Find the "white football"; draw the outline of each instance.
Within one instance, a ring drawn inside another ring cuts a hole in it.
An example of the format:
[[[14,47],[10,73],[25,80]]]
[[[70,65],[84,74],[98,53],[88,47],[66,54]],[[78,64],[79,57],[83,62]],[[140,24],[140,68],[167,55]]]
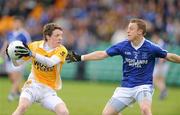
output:
[[[20,41],[13,41],[8,45],[7,52],[8,54],[11,59],[16,60],[18,59],[18,56],[15,55],[15,52],[16,46],[23,46],[24,47],[23,43]]]

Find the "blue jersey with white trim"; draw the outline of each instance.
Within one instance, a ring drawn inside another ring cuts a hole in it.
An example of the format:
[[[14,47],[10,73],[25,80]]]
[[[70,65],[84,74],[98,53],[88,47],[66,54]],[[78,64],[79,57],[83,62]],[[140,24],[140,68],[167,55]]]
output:
[[[16,40],[22,41],[24,44],[28,44],[32,41],[31,40],[29,33],[25,30],[23,29],[19,29],[21,30],[9,32],[7,35],[7,38],[9,43]]]
[[[136,49],[132,46],[130,41],[127,40],[114,45],[107,49],[106,51],[109,56],[112,56],[121,55],[123,59],[123,74],[121,87],[133,87],[146,84],[152,84],[152,79],[155,62],[155,58],[165,58],[167,54],[167,52],[168,51],[164,50],[155,44],[151,42],[148,40],[144,40],[144,42],[140,48]]]

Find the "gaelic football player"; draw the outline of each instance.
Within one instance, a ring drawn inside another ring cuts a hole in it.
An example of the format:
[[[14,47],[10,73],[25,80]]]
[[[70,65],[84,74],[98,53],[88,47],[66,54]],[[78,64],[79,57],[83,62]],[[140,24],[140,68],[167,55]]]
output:
[[[61,44],[62,40],[63,31],[61,27],[58,25],[54,23],[49,23],[44,26],[43,31],[43,40],[30,43],[29,45],[25,47],[19,46],[16,47],[15,53],[18,57],[19,55],[19,60],[13,60],[14,65],[18,66],[20,64],[25,61],[30,60],[32,61],[32,67],[31,72],[29,75],[28,79],[24,85],[21,95],[20,94],[19,104],[15,111],[14,111],[13,115],[23,115],[27,108],[31,106],[32,103],[37,102],[41,104],[44,107],[54,112],[58,115],[68,115],[69,113],[67,108],[65,104],[61,98],[57,96],[57,95],[56,91],[60,89],[61,89],[62,83],[60,75],[62,67],[65,62],[66,57],[68,52],[66,48]]]
[[[131,104],[137,101],[140,107],[141,113],[143,115],[152,115],[151,108],[152,99],[153,91],[153,71],[155,63],[155,58],[164,58],[169,61],[177,63],[180,63],[180,56],[177,55],[172,53],[169,53],[165,50],[156,45],[145,38],[144,36],[146,32],[146,25],[144,21],[145,20],[137,19],[131,19],[127,29],[127,40],[124,41],[116,44],[112,46],[104,51],[97,51],[84,55],[79,55],[74,52],[69,53],[69,55],[67,59],[71,62],[85,61],[94,60],[100,60],[106,58],[110,56],[111,57],[119,55],[122,56],[123,60],[123,74],[121,86],[117,87],[113,95],[106,105],[103,111],[103,115],[116,115],[121,114],[122,109],[123,110]]]

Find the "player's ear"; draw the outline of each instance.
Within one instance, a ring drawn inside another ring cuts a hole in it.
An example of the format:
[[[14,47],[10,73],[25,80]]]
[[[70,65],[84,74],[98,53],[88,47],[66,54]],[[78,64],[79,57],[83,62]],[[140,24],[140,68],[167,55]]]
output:
[[[138,29],[138,33],[137,31],[138,35],[143,35],[143,30],[142,29]]]
[[[46,35],[44,39],[46,40],[44,41],[49,41],[50,37],[49,35]]]

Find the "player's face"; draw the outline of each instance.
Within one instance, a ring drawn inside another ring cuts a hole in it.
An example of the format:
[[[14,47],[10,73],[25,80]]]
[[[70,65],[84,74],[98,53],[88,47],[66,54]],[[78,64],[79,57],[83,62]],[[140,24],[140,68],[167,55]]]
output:
[[[54,48],[58,47],[61,43],[63,38],[62,35],[63,35],[63,31],[59,30],[60,29],[56,29],[51,33],[53,34],[49,37],[47,37],[47,41],[50,45],[51,43],[51,47]]]
[[[138,25],[135,23],[129,23],[127,30],[128,38],[128,40],[132,41],[133,40],[137,38],[141,35],[142,35],[142,30],[138,29]]]

